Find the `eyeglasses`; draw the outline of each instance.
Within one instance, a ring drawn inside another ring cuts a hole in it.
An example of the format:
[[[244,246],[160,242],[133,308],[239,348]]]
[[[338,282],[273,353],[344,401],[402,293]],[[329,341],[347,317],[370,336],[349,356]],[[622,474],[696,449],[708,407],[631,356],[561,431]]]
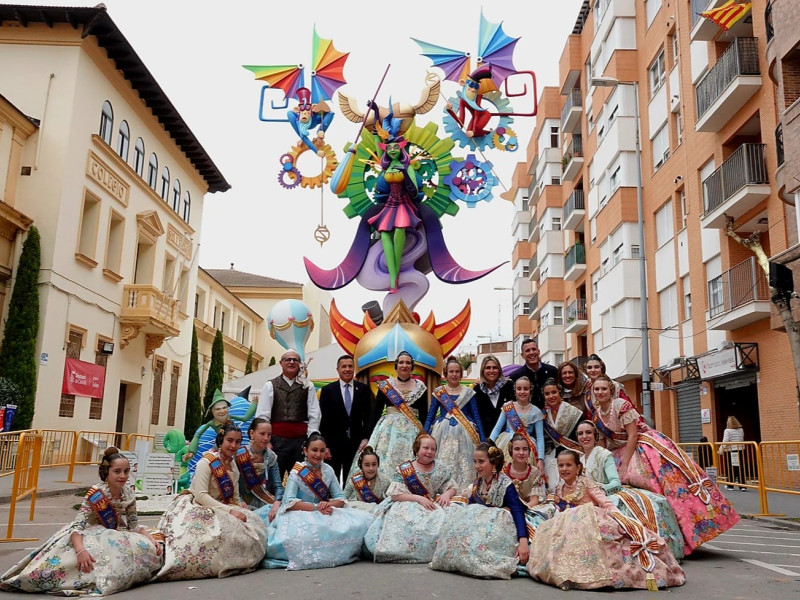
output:
[[[297,358],[284,358],[280,360],[282,361],[281,362],[293,363],[295,362],[299,363],[301,359]]]
[[[479,83],[473,80],[467,80],[466,82],[466,86],[475,89],[479,89],[480,85]]]

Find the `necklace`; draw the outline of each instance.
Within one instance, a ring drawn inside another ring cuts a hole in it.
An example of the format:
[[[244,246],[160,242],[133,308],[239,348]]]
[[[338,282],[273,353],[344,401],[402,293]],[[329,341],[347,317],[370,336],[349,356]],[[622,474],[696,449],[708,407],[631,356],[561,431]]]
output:
[[[449,385],[446,386],[446,389],[453,394],[457,394],[459,393],[461,388],[460,384],[454,388]]]
[[[604,416],[608,416],[610,414],[611,408],[611,404],[610,401],[606,409],[603,409],[601,405],[598,402],[598,410],[600,414]]]
[[[405,379],[401,379],[398,375],[397,380],[402,383],[407,383],[412,380],[410,376],[409,377]]]

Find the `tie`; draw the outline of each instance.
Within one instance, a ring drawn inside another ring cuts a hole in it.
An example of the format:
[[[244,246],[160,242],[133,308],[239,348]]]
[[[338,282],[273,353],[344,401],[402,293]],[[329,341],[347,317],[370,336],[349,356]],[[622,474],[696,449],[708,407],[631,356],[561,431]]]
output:
[[[344,395],[344,400],[345,406],[348,416],[350,416],[351,409],[352,405],[352,398],[350,390],[350,384],[348,383],[343,387],[345,388]]]

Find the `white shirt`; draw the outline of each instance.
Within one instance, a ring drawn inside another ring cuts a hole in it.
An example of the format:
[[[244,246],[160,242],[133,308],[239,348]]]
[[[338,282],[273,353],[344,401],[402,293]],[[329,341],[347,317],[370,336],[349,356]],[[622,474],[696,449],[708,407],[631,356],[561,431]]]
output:
[[[308,422],[307,435],[315,431],[319,431],[321,416],[319,404],[314,386],[310,382],[306,382],[305,386],[307,390]],[[271,414],[274,397],[274,393],[272,381],[268,380],[262,388],[255,416],[265,418],[271,422]],[[284,380],[290,385],[294,384],[295,379],[289,379],[283,376]]]
[[[354,394],[355,388],[354,384],[355,380],[353,379],[349,382],[345,382],[340,379],[339,381],[341,394],[343,402],[345,398],[345,385],[349,385],[351,401],[355,400],[354,399]]]

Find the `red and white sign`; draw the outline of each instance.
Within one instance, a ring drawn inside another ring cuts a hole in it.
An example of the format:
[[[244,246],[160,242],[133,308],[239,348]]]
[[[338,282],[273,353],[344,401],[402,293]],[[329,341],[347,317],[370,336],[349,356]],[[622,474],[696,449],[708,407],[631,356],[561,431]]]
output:
[[[65,362],[64,376],[62,386],[62,393],[85,397],[96,398],[103,398],[105,374],[105,367],[76,359],[67,358]]]

